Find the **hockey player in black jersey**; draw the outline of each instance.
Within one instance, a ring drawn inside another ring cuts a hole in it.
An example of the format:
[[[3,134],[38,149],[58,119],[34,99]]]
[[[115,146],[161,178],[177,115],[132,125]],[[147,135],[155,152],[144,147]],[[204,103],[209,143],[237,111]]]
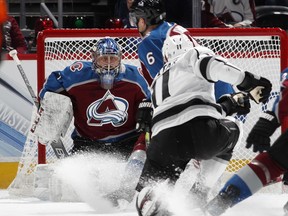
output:
[[[153,108],[152,131],[152,136],[151,143],[147,151],[147,159],[142,173],[136,189],[140,192],[137,199],[136,204],[139,216],[161,215],[165,209],[159,209],[159,204],[160,200],[157,200],[152,187],[162,180],[168,179],[172,185],[178,178],[180,170],[183,170],[189,161],[193,158],[199,160],[206,160],[221,154],[230,153],[238,140],[240,131],[238,124],[234,118],[225,118],[234,113],[248,113],[250,107],[249,100],[246,100],[245,94],[258,103],[267,101],[272,85],[267,79],[254,75],[250,72],[244,71],[229,63],[226,59],[215,55],[212,51],[207,48],[199,46],[195,47],[189,37],[182,35],[176,35],[166,38],[162,50],[165,64],[155,78],[151,86]],[[214,95],[213,83],[219,80],[232,84],[242,92],[232,95],[224,95],[216,103]]]

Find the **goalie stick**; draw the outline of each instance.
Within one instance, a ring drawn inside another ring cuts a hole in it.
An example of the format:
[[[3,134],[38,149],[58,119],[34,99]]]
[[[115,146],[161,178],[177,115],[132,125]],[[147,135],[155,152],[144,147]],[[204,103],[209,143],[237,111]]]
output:
[[[13,59],[16,63],[18,69],[30,94],[32,98],[34,103],[38,110],[39,110],[40,106],[40,103],[30,84],[28,79],[26,75],[19,59],[17,55],[17,51],[15,50],[11,50],[9,53],[9,54]],[[51,146],[57,158],[60,158],[58,159],[65,157],[69,155],[61,139],[61,137],[58,141],[54,141],[50,143]],[[45,145],[40,143],[40,145]],[[41,146],[39,147],[41,148]],[[45,161],[44,162],[45,164]]]

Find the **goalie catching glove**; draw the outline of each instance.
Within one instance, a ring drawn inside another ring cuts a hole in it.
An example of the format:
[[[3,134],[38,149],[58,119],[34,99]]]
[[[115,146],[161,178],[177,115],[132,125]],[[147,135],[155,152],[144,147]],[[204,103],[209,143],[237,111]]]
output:
[[[235,113],[239,114],[240,115],[248,114],[250,111],[250,105],[249,96],[241,93],[237,93],[233,94],[226,94],[220,97],[217,102],[218,103],[222,106],[223,109],[226,113],[226,115],[231,115]]]
[[[267,111],[260,118],[256,123],[249,134],[247,139],[246,142],[246,148],[250,148],[253,144],[253,152],[257,152],[257,151],[261,152],[266,151],[270,148],[270,137],[280,125],[274,113],[275,112]]]
[[[152,104],[150,100],[146,99],[145,99],[139,104],[138,109],[136,116],[136,120],[137,124],[136,125],[136,130],[142,132],[146,132],[150,131],[151,124],[153,112]]]
[[[263,77],[258,77],[246,71],[245,74],[245,76],[242,82],[238,85],[237,84],[237,88],[241,91],[247,92],[251,98],[252,99],[257,103],[263,102],[261,103],[266,103],[269,97],[270,93],[272,89],[272,85],[270,81],[267,79]]]

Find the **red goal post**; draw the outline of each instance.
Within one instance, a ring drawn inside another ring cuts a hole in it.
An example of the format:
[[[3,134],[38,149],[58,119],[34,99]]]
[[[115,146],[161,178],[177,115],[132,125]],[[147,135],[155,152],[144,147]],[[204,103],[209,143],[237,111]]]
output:
[[[244,133],[241,144],[236,148],[235,157],[233,158],[231,171],[234,171],[248,162],[254,155],[251,150],[244,149],[244,141],[250,129],[258,118],[260,113],[268,108],[272,103],[274,98],[279,92],[280,71],[288,66],[288,43],[286,31],[276,28],[222,28],[196,29],[188,29],[201,45],[207,46],[218,54],[227,58],[236,65],[244,69],[268,78],[273,84],[273,89],[271,97],[271,104],[264,106],[253,104],[251,113],[246,117],[241,117],[244,124]],[[54,70],[61,70],[73,61],[80,60],[91,60],[90,55],[91,46],[100,38],[107,36],[115,38],[121,46],[123,50],[123,61],[129,63],[138,64],[137,45],[140,41],[139,34],[136,29],[117,29],[113,30],[109,29],[57,29],[55,30],[45,30],[38,35],[37,49],[38,91],[42,88],[45,78]],[[38,155],[38,163],[45,163],[47,154],[44,146],[39,144]],[[232,167],[237,166],[237,168]]]

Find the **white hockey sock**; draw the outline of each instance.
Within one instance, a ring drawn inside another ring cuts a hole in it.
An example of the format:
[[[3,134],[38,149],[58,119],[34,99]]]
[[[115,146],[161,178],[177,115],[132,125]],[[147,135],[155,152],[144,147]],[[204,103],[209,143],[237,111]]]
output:
[[[205,187],[209,190],[214,187],[216,183],[220,178],[224,172],[226,168],[229,161],[224,160],[217,157],[213,157],[215,158],[208,160],[204,160],[200,162],[200,172],[198,176],[197,177],[196,182],[197,182],[201,183],[199,184]]]

